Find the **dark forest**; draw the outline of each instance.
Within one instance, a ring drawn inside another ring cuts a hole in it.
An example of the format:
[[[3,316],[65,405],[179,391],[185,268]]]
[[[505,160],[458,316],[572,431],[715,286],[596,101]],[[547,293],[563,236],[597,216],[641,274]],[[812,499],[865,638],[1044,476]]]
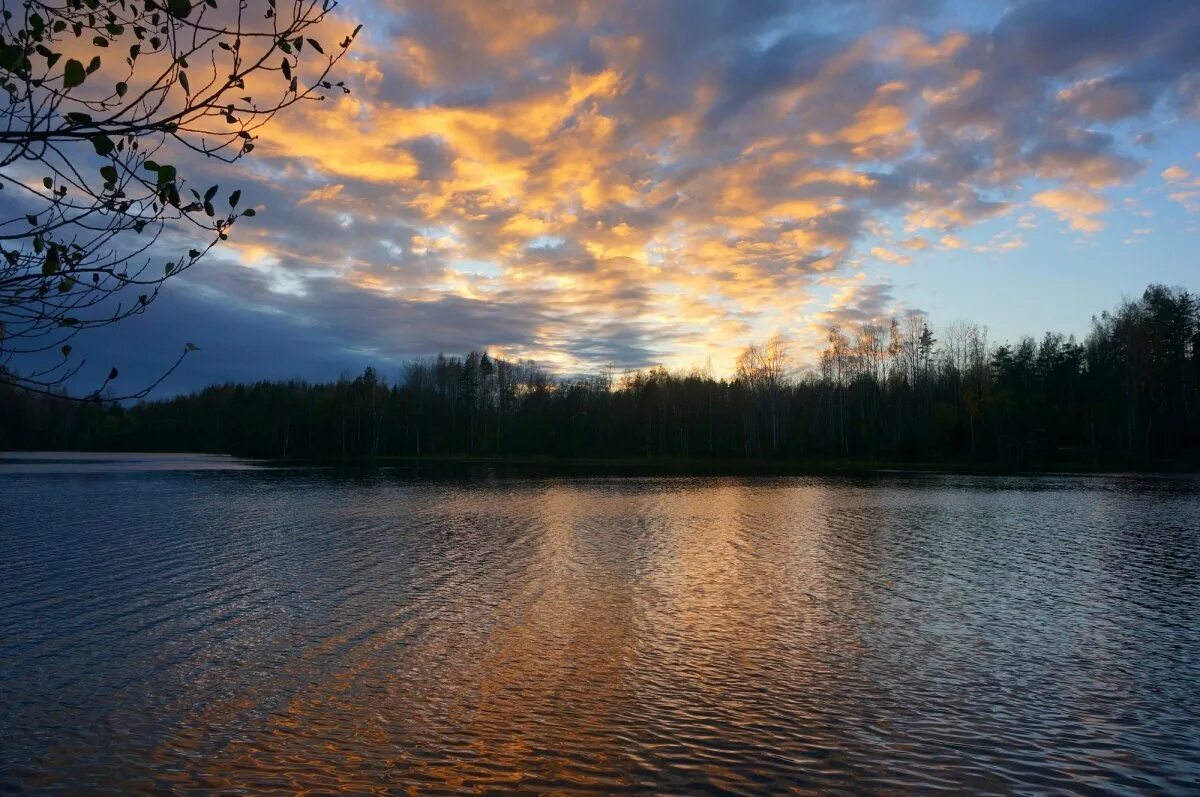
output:
[[[1096,317],[1084,341],[1053,333],[992,347],[981,327],[960,322],[937,330],[916,314],[882,325],[830,330],[818,368],[795,373],[790,367],[786,341],[775,339],[743,349],[733,378],[719,380],[703,372],[673,372],[660,368],[559,379],[531,361],[511,362],[480,352],[410,361],[390,380],[370,368],[358,376],[319,385],[301,381],[217,385],[189,395],[125,406],[115,402],[74,402],[7,389],[0,393],[0,448],[209,452],[260,458],[327,461],[395,457],[495,457],[753,459],[801,462],[935,463],[1035,467],[1193,467],[1200,463],[1200,302],[1185,290],[1153,285],[1138,299]]]

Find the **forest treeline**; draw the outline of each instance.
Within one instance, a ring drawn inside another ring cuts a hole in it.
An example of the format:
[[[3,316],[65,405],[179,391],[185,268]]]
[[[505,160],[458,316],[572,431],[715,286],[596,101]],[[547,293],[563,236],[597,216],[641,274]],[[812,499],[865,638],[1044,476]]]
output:
[[[734,376],[720,380],[704,372],[672,372],[660,367],[626,373],[557,378],[534,363],[506,361],[483,352],[410,361],[389,381],[373,369],[331,383],[267,382],[211,386],[193,394],[133,405],[71,402],[7,389],[0,393],[0,448],[213,452],[265,458],[320,459],[465,455],[492,456],[735,458],[993,463],[1011,466],[1200,464],[1200,301],[1185,290],[1153,285],[1138,299],[1097,316],[1084,341],[1054,333],[993,346],[981,326],[962,322],[935,329],[920,315],[849,329],[831,328],[817,368],[794,372],[785,340],[778,338],[742,350]]]

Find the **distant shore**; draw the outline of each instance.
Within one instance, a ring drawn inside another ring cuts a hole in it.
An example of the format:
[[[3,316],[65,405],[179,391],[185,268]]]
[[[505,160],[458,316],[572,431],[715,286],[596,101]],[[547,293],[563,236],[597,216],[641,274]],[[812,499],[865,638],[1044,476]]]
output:
[[[974,461],[915,461],[880,459],[822,459],[667,457],[585,457],[458,455],[307,458],[269,458],[217,452],[91,451],[67,450],[13,451],[0,451],[0,462],[11,464],[52,462],[63,456],[71,461],[103,461],[108,458],[232,457],[249,466],[304,467],[351,470],[397,469],[438,473],[469,473],[484,469],[503,474],[545,476],[598,475],[641,477],[666,476],[855,476],[922,474],[939,474],[993,476],[1080,475],[1200,475],[1200,463],[1185,461],[1122,461],[1108,462],[1046,461],[1021,464]]]
[[[969,475],[1109,475],[1125,473],[1142,475],[1157,474],[1185,475],[1200,474],[1200,463],[1183,462],[1101,463],[1071,462],[1047,462],[1024,465],[997,463],[950,461],[912,461],[848,459],[832,460],[799,460],[752,458],[700,458],[656,457],[634,458],[439,455],[426,457],[398,456],[303,459],[279,458],[261,461],[274,465],[361,468],[401,468],[443,470],[497,468],[553,475],[590,474],[625,476],[692,475],[828,476],[833,475],[862,476],[892,473],[939,473]]]

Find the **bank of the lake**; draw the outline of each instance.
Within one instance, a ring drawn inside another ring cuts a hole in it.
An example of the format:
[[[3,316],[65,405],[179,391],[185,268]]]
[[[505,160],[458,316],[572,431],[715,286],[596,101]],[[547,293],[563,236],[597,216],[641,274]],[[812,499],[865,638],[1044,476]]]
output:
[[[403,456],[304,458],[275,458],[261,461],[278,466],[314,466],[352,468],[462,469],[479,467],[567,476],[590,473],[639,476],[697,475],[796,475],[865,475],[909,472],[913,473],[977,475],[1025,475],[1200,474],[1200,463],[1184,460],[1174,460],[1090,462],[1068,460],[1022,464],[982,462],[969,460],[919,461],[860,459],[825,459],[803,460],[756,458],[601,457],[501,456],[439,455],[422,457]]]

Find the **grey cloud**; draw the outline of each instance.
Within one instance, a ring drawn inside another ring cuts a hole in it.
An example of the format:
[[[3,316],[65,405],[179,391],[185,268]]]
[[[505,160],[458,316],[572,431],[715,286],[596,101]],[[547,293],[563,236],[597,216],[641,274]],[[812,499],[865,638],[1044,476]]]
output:
[[[706,121],[709,126],[719,125],[755,99],[770,92],[813,79],[826,61],[836,50],[839,43],[831,37],[813,35],[803,32],[793,32],[763,50],[748,46],[735,53],[729,66],[720,78],[721,98],[706,115]]]
[[[459,353],[489,345],[520,349],[534,347],[541,312],[536,302],[499,304],[449,296],[430,301],[395,300],[329,283],[304,297],[274,294],[252,275],[222,284],[222,293],[194,291],[179,283],[171,284],[149,311],[118,326],[103,328],[78,341],[74,355],[86,359],[88,365],[71,384],[82,393],[98,384],[111,366],[122,372],[115,389],[136,389],[153,382],[189,341],[200,347],[163,383],[156,396],[186,391],[214,382],[301,378],[326,379],[370,365],[389,370],[407,358],[438,352]]]

